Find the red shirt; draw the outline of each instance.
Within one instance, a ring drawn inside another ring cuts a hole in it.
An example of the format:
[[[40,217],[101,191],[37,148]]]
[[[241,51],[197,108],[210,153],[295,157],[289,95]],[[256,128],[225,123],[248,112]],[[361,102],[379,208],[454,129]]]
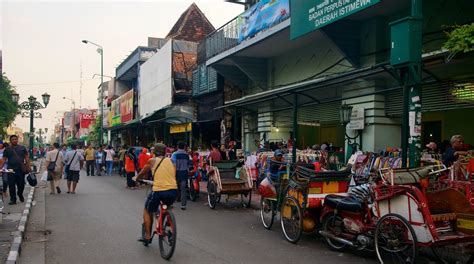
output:
[[[128,173],[135,172],[136,170],[134,161],[127,155],[125,158],[125,171]]]
[[[209,155],[209,159],[213,161],[214,162],[223,160],[222,159],[220,152],[217,150],[212,150]]]

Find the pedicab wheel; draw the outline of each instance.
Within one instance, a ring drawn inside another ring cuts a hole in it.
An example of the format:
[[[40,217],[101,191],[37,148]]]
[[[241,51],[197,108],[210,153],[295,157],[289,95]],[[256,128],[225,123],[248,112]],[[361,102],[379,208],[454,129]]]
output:
[[[251,202],[252,192],[251,189],[248,193],[242,194],[241,195],[241,203],[244,208],[250,208]]]
[[[191,201],[196,201],[197,195],[197,193],[195,189],[194,188],[194,181],[195,180],[191,179],[189,181],[189,197]]]
[[[162,258],[168,260],[172,257],[175,250],[177,239],[177,231],[175,218],[172,212],[168,211],[163,211],[162,222],[162,227],[163,231],[162,235],[159,235],[159,245],[160,253]]]
[[[337,235],[344,232],[344,225],[343,220],[340,216],[336,215],[328,215],[323,219],[322,226],[322,231],[339,236]],[[326,244],[330,250],[337,251],[343,251],[347,246],[346,244],[339,242],[338,242],[327,237],[324,237]]]
[[[299,241],[302,235],[302,229],[303,219],[302,210],[297,200],[294,197],[286,196],[283,201],[280,213],[281,217],[280,218],[281,226],[286,239],[291,243],[295,243]]]
[[[210,181],[207,188],[208,190],[208,204],[211,209],[215,209],[216,206],[218,202],[218,198],[220,201],[220,196],[217,192],[217,186],[215,182],[214,181]]]
[[[270,230],[273,224],[275,213],[272,200],[262,197],[261,199],[260,206],[261,204],[260,214],[262,222],[262,223],[265,228]]]
[[[375,247],[379,261],[384,264],[401,263],[408,263],[412,264],[416,262],[418,252],[416,235],[412,227],[405,218],[397,214],[387,214],[378,220],[375,231]]]

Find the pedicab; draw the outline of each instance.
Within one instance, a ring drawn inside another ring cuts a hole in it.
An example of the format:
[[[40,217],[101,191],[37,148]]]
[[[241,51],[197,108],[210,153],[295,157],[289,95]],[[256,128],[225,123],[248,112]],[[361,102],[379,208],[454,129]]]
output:
[[[316,172],[312,169],[304,166],[297,166],[294,172],[290,178],[286,190],[286,194],[281,202],[280,223],[285,237],[289,242],[294,243],[299,241],[303,233],[308,234],[313,234],[317,231],[319,224],[319,217],[322,207],[324,198],[330,194],[336,194],[345,195],[348,190],[351,177],[351,173],[350,168],[340,171],[332,171]]]
[[[208,194],[208,204],[211,209],[215,209],[216,205],[220,202],[222,195],[227,195],[227,199],[231,196],[240,194],[242,206],[246,208],[250,207],[252,194],[253,183],[251,178],[247,174],[245,170],[243,170],[239,161],[222,161],[220,162],[215,162],[208,168],[208,184],[207,188]]]
[[[390,169],[381,171],[383,182],[375,187],[375,215],[378,219],[375,230],[375,249],[380,260],[388,263],[394,254],[399,257],[401,252],[404,259],[409,259],[409,263],[416,263],[418,249],[423,247],[432,249],[435,254],[445,263],[445,259],[439,252],[452,246],[462,246],[461,252],[468,252],[472,250],[472,242],[474,242],[474,211],[466,194],[453,186],[438,184],[438,180],[449,171],[447,167],[431,166],[414,169]],[[470,264],[474,260],[470,252],[464,261]],[[406,248],[410,248],[411,253],[407,254]],[[398,228],[398,235],[394,232]],[[406,227],[400,229],[401,225]],[[457,258],[462,257],[458,254]]]
[[[460,223],[469,221],[474,224],[474,215],[467,199],[462,193],[452,188],[440,188],[437,182],[448,169],[432,166],[411,169],[379,169],[379,179],[363,186],[358,186],[352,189],[346,196],[330,195],[325,198],[323,211],[321,217],[322,227],[320,233],[325,239],[329,249],[341,251],[348,247],[359,249],[375,250],[381,263],[417,263],[419,247],[431,248],[435,253],[447,245],[459,245],[467,242],[474,241],[474,230],[466,230]],[[472,264],[471,254],[466,254],[464,261]],[[462,255],[455,256],[460,260]],[[464,248],[469,251],[469,246]]]
[[[276,215],[279,211],[281,207],[281,203],[286,195],[286,189],[290,173],[290,168],[289,163],[270,160],[267,167],[264,172],[265,177],[259,185],[258,190],[261,196],[260,209],[260,214],[263,226],[267,229],[271,229]],[[280,170],[272,173],[270,168],[273,165],[286,168],[284,170]]]

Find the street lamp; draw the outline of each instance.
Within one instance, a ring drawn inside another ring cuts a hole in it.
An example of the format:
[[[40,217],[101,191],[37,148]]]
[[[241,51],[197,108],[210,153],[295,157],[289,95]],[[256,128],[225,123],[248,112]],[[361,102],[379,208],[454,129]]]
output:
[[[37,101],[37,98],[33,96],[29,96],[28,101],[21,102],[18,106],[20,110],[26,110],[20,113],[23,118],[30,118],[30,128],[29,139],[30,157],[33,157],[34,135],[34,118],[40,118],[42,117],[41,113],[37,112],[38,110],[46,108],[50,101],[50,95],[46,93],[42,94],[43,105]],[[13,92],[12,97],[13,102],[17,104],[19,103],[19,94]]]
[[[353,107],[345,103],[341,106],[340,113],[340,120],[343,126],[344,126],[345,138],[347,141],[348,146],[351,146],[352,150],[352,154],[354,153],[357,148],[361,146],[361,144],[357,143],[356,140],[360,135],[360,131],[356,129],[357,133],[354,137],[349,136],[347,133],[347,125],[350,123],[351,119],[352,111]]]
[[[76,125],[75,120],[76,122],[75,118],[76,114],[75,116],[75,101],[73,99],[65,97],[63,97],[63,99],[68,100],[70,100],[72,103],[73,108],[72,109],[73,120],[72,121],[72,138],[75,139],[75,127]]]
[[[101,118],[99,134],[99,145],[102,145],[103,137],[103,128],[104,116],[103,101],[104,93],[102,85],[103,85],[103,76],[104,78],[103,69],[103,47],[100,45],[90,41],[86,40],[81,41],[85,44],[91,44],[97,47],[97,52],[100,54],[101,58],[101,83],[100,87],[101,91],[100,102],[100,114]]]

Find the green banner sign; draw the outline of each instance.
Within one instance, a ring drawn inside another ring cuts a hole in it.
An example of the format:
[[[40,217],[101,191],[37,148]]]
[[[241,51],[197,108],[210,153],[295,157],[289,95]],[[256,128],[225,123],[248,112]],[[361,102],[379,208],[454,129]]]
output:
[[[294,39],[315,30],[355,13],[380,2],[380,0],[290,0],[291,8],[291,39]]]

